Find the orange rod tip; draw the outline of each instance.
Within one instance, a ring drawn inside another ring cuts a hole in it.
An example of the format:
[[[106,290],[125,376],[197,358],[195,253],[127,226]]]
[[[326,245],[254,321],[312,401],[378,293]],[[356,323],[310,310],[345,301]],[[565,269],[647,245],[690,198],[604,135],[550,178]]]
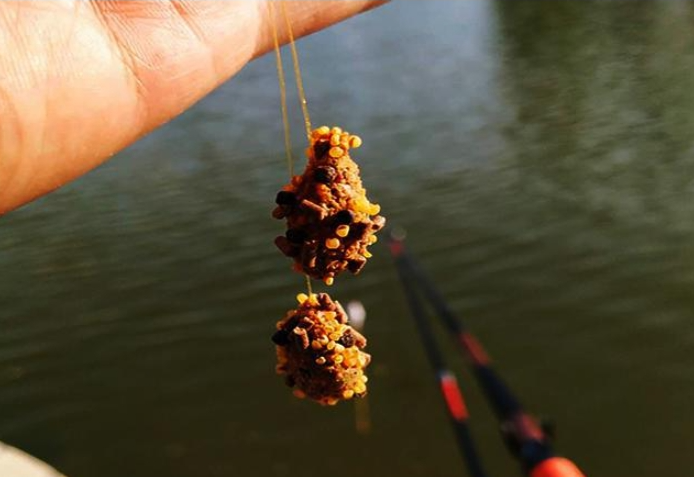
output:
[[[553,457],[543,461],[531,470],[530,477],[585,477],[585,476],[574,463],[567,459],[560,457]]]

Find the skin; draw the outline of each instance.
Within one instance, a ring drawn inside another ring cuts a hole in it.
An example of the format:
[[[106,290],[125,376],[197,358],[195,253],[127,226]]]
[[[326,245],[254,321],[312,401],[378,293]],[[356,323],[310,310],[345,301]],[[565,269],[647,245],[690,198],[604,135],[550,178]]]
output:
[[[134,141],[182,112],[236,73],[248,62],[273,48],[268,4],[260,1],[195,0],[91,1],[72,0],[34,1],[5,1],[0,2],[0,180],[0,214],[5,213],[57,188],[94,168]],[[363,0],[339,1],[312,1],[287,1],[285,5],[296,38],[304,36],[382,3]],[[288,41],[279,3],[274,2],[280,42]]]

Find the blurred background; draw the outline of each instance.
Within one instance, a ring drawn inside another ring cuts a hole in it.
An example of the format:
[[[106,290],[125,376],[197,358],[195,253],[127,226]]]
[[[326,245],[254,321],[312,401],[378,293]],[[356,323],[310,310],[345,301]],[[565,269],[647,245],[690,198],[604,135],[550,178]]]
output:
[[[694,4],[687,2],[524,2],[471,0],[463,2],[397,2],[298,42],[313,123],[341,125],[365,140],[356,154],[371,199],[380,204],[391,225],[407,227],[409,245],[496,359],[500,370],[531,410],[558,422],[558,448],[592,476],[688,476],[694,459],[689,447],[694,437],[694,135]],[[2,219],[0,249],[0,439],[46,460],[70,477],[355,476],[459,476],[465,472],[386,249],[380,242],[362,276],[340,278],[330,292],[339,300],[361,299],[368,312],[366,328],[373,360],[370,370],[371,435],[356,435],[351,402],[330,409],[293,398],[274,371],[273,328],[306,285],[272,243],[284,224],[269,217],[276,192],[287,179],[274,57],[269,55],[255,62],[179,118],[145,138],[90,175]],[[495,423],[456,350],[445,340],[445,351],[467,394],[480,450],[491,475],[520,475],[499,440]],[[304,149],[302,125],[294,88],[289,88],[296,155]]]

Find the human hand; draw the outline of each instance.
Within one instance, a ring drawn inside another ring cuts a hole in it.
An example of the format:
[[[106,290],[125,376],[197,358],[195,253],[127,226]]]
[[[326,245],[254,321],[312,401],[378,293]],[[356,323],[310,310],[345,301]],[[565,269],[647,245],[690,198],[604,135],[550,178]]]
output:
[[[0,1],[0,214],[7,212],[80,176],[148,132],[179,114],[241,69],[246,63],[273,48],[268,2],[212,0],[83,1],[79,0],[31,1]],[[370,0],[333,1],[286,1],[286,7],[294,34],[298,38],[380,4]],[[288,41],[277,7],[277,23],[281,43]]]

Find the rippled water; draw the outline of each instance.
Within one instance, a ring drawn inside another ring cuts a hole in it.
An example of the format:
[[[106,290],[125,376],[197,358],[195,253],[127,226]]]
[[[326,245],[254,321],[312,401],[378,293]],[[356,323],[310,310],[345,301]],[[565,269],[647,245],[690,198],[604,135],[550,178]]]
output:
[[[365,138],[358,156],[371,197],[381,203],[391,223],[408,227],[410,245],[497,360],[501,371],[533,410],[558,422],[558,447],[594,476],[687,476],[694,461],[689,448],[694,437],[694,190],[694,5],[687,2],[466,2],[398,2],[299,42],[314,123],[339,123]],[[369,389],[374,432],[363,438],[354,433],[352,405],[326,409],[292,398],[275,373],[269,333],[304,284],[271,244],[282,225],[269,217],[275,192],[286,179],[274,63],[270,56],[254,63],[183,116],[128,149],[104,167],[64,189],[2,219],[0,241],[0,439],[41,457],[72,477],[229,476],[233,475],[462,476],[462,466],[385,248],[380,247],[360,278],[340,280],[331,292],[343,301],[359,297],[368,309],[367,330],[374,359]],[[492,475],[517,475],[477,389],[463,372],[480,449]],[[301,151],[301,120],[294,103],[295,145]],[[464,364],[448,344],[445,351],[457,370]]]

